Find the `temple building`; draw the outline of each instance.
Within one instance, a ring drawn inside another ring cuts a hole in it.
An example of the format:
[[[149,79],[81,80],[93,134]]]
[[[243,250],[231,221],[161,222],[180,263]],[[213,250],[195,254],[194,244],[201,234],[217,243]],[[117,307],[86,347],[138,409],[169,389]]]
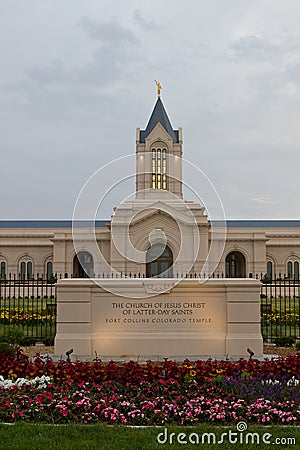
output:
[[[212,225],[204,206],[183,198],[182,160],[183,150],[182,130],[173,128],[160,96],[158,97],[146,128],[142,130],[138,128],[136,134],[136,194],[134,199],[123,203],[113,213],[111,220],[96,220],[95,225],[95,234],[98,248],[101,253],[100,259],[94,247],[90,245],[88,236],[91,224],[82,224],[82,239],[74,246],[71,220],[0,221],[0,278],[17,277],[28,279],[44,276],[53,281],[53,276],[70,277],[84,277],[131,276],[161,277],[198,276],[205,271],[211,275],[233,278],[263,276],[271,278],[278,275],[299,279],[300,245],[300,220],[226,220],[227,234],[220,256],[213,267],[207,265],[207,257],[212,247]],[[119,238],[119,247],[116,239],[112,239],[112,229]],[[195,229],[200,244],[195,246]],[[184,235],[184,245],[180,244]]]

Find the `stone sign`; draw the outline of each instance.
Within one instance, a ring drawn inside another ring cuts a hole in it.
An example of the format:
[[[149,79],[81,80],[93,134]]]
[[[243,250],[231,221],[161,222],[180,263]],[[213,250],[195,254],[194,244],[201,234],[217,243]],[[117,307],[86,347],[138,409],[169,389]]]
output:
[[[210,280],[203,283],[196,279],[184,279],[177,285],[170,280],[152,279],[101,280],[101,286],[90,279],[65,279],[58,282],[58,318],[57,335],[55,341],[55,354],[64,354],[67,349],[73,346],[75,355],[85,356],[92,355],[117,357],[124,356],[130,357],[145,356],[153,357],[226,356],[248,356],[247,348],[251,348],[257,357],[262,355],[262,339],[260,331],[260,290],[258,281],[249,279],[226,279]],[[145,291],[151,295],[145,297]],[[109,292],[113,286],[113,293]]]

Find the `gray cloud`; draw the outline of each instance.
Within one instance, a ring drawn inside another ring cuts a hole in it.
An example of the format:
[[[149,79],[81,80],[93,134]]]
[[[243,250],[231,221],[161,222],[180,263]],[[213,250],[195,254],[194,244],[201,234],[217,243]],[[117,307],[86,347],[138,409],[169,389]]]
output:
[[[279,51],[277,46],[260,37],[256,35],[252,34],[239,37],[238,39],[230,43],[230,48],[240,57],[248,59],[249,58],[269,58],[274,55],[278,54]]]
[[[87,17],[80,18],[79,24],[84,30],[87,34],[87,35],[93,39],[101,41],[102,43],[106,43],[118,45],[124,43],[138,44],[139,42],[133,31],[128,28],[124,27],[120,24],[116,18],[112,18],[106,22],[98,22]]]
[[[287,76],[289,80],[300,86],[300,53],[299,55],[299,61],[291,62],[286,63],[284,67],[283,72]]]
[[[256,203],[266,205],[270,204],[274,204],[275,203],[273,199],[271,197],[267,197],[261,196],[262,197],[252,198],[251,197],[251,201]]]
[[[60,85],[64,85],[72,80],[72,71],[66,68],[63,61],[56,60],[42,66],[37,65],[32,67],[27,70],[27,74],[28,78],[37,83],[43,85],[54,86]]]
[[[74,61],[66,63],[62,60],[56,59],[42,65],[37,64],[26,69],[21,80],[7,82],[5,88],[7,93],[18,95],[19,99],[27,99],[18,106],[34,117],[48,120],[74,116],[75,111],[83,111],[98,105],[105,105],[105,115],[102,119],[103,124],[109,116],[109,112],[114,103],[109,102],[109,97],[114,94],[111,87],[119,83],[123,84],[128,78],[127,71],[132,63],[132,68],[139,63],[139,54],[137,50],[138,41],[131,30],[119,24],[115,18],[105,22],[97,22],[84,16],[79,22],[89,39],[95,39],[98,44],[98,48],[94,50],[88,62]],[[96,87],[96,92],[92,92]]]
[[[150,18],[145,19],[140,10],[136,9],[133,13],[133,18],[136,23],[143,29],[147,31],[159,30],[161,27],[161,25],[159,25],[154,21]]]
[[[84,30],[89,38],[99,41],[100,46],[94,51],[91,60],[83,65],[78,64],[72,67],[66,67],[64,63],[57,60],[43,66],[33,66],[26,72],[30,79],[44,86],[54,86],[78,84],[88,86],[95,85],[100,88],[111,84],[123,77],[126,67],[130,61],[138,60],[138,54],[136,51],[136,45],[139,41],[130,29],[122,26],[115,18],[111,18],[108,22],[98,22],[87,17],[80,18],[79,24]]]
[[[184,156],[204,170],[214,183],[224,203],[228,218],[299,218],[294,199],[300,195],[299,166],[300,46],[297,16],[300,12],[300,4],[292,1],[284,4],[276,0],[243,2],[216,0],[212,2],[193,2],[193,7],[176,0],[164,2],[153,0],[149,3],[100,1],[72,2],[72,9],[59,0],[29,1],[22,8],[16,0],[12,0],[0,14],[0,32],[1,69],[0,78],[0,148],[1,156],[0,175],[7,192],[1,204],[1,218],[70,218],[77,193],[93,171],[106,162],[134,151],[136,126],[145,127],[156,98],[155,78],[163,84],[162,98],[174,127],[182,126],[184,134]],[[104,216],[108,218],[112,211],[108,208]]]

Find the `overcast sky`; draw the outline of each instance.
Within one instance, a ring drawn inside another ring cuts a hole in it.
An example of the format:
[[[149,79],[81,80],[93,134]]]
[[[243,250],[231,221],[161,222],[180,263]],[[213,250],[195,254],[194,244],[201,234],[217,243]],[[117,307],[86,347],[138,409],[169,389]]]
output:
[[[114,159],[135,152],[135,127],[145,128],[156,99],[155,78],[163,85],[162,98],[174,128],[183,127],[184,156],[203,170],[214,184],[222,199],[228,219],[300,219],[299,203],[300,191],[300,0],[235,0],[153,1],[129,0],[124,1],[78,0],[0,0],[0,50],[1,58],[0,85],[1,219],[71,219],[76,198],[82,186],[95,170]],[[109,218],[113,210],[108,207],[102,219]]]

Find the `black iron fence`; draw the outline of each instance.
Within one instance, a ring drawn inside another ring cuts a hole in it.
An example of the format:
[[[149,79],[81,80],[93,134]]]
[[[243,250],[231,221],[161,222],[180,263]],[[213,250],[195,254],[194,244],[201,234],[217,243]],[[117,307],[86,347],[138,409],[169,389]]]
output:
[[[300,339],[300,324],[299,320],[300,312],[300,280],[297,278],[291,278],[280,274],[272,279],[266,276],[261,278],[262,283],[261,290],[261,320],[262,334],[265,342],[275,342],[279,345],[289,345]]]
[[[6,279],[0,279],[0,340],[23,345],[29,345],[41,342],[47,345],[52,345],[56,331],[56,289],[54,280],[47,280],[42,277],[33,278],[29,280],[23,280],[15,276],[10,276]]]
[[[0,279],[0,341],[6,339],[12,342],[17,341],[26,344],[41,342],[48,344],[52,343],[56,332],[56,279],[64,277],[68,274],[52,276],[49,280],[38,276],[29,280],[24,280],[20,277],[10,276],[6,279]],[[249,277],[261,280],[261,322],[262,334],[265,342],[275,342],[280,339],[292,342],[300,339],[300,324],[299,320],[300,310],[300,279],[292,279],[280,274],[272,279],[262,273],[253,277],[251,273]],[[122,273],[116,274],[103,274],[98,278],[145,278],[145,274]],[[202,274],[192,273],[187,275],[177,274],[176,278],[198,278]],[[210,278],[225,278],[224,273],[215,274]]]

